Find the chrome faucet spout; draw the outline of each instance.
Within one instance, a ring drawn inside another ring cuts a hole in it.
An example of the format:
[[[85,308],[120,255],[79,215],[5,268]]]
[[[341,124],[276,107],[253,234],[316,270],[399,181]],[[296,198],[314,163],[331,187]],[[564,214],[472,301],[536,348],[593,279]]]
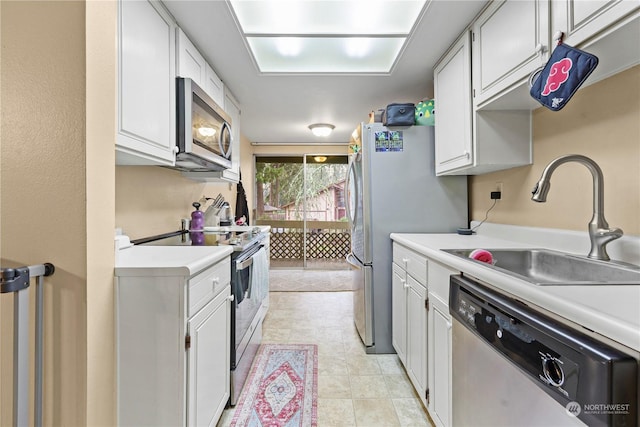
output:
[[[583,155],[572,154],[562,156],[555,159],[548,164],[543,171],[541,177],[532,190],[532,200],[536,202],[545,202],[550,188],[550,180],[552,175],[556,168],[562,164],[569,162],[576,162],[581,164],[588,168],[592,175],[593,183],[593,215],[588,227],[591,244],[591,248],[587,257],[602,260],[610,260],[606,250],[606,244],[613,240],[619,238],[623,235],[623,231],[618,228],[610,228],[604,216],[604,182],[602,170],[593,160]]]

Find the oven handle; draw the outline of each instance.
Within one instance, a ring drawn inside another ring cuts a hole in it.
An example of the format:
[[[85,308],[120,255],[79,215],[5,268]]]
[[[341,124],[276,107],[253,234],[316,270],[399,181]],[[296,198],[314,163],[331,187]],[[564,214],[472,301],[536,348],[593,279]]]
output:
[[[247,259],[240,261],[236,261],[236,271],[240,271],[245,269],[253,264],[253,258],[255,254],[264,248],[264,245],[260,245]]]

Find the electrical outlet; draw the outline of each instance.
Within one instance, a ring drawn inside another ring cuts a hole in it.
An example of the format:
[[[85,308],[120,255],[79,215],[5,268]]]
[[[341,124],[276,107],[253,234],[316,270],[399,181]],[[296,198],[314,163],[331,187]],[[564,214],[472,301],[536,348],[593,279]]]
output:
[[[497,198],[500,199],[503,197],[504,197],[503,188],[503,183],[501,182],[496,182],[495,185],[495,192],[499,192],[501,196],[501,197]]]

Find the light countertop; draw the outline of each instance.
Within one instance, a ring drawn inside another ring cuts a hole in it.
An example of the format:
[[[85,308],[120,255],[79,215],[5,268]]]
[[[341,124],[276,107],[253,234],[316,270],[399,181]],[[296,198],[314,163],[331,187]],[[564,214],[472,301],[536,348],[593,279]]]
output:
[[[208,232],[206,231],[226,232],[243,232],[250,231],[256,228],[260,229],[261,232],[267,232],[271,230],[271,226],[267,225],[231,225],[229,226],[205,226],[202,231]]]
[[[119,250],[116,255],[115,276],[182,276],[189,277],[218,262],[229,256],[233,251],[232,246],[155,246],[135,245],[128,248]]]
[[[537,306],[635,350],[640,352],[640,286],[635,285],[577,286],[537,286],[492,269],[479,263],[469,261],[443,251],[440,249],[476,249],[541,248],[541,245],[532,245],[522,241],[513,241],[485,235],[464,236],[455,234],[394,234],[390,237],[395,241],[420,253],[433,260],[449,266],[453,269],[463,272],[533,305]],[[548,245],[546,249],[557,249]]]

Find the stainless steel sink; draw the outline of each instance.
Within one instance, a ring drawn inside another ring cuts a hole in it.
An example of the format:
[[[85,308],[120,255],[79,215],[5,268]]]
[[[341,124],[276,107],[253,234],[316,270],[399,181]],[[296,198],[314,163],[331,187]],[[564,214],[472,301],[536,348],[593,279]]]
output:
[[[640,285],[640,267],[629,264],[619,263],[611,261],[601,261],[545,249],[487,249],[492,253],[494,261],[493,265],[471,259],[469,256],[472,250],[466,249],[449,249],[444,251],[467,260],[530,282],[537,285]]]

